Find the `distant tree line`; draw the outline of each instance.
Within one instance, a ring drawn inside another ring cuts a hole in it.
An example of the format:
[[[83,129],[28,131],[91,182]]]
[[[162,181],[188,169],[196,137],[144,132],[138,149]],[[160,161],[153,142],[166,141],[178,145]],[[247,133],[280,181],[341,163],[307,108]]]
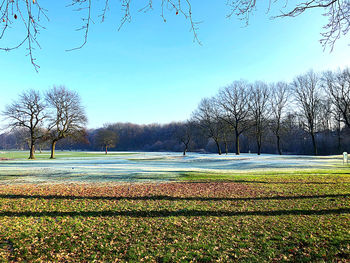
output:
[[[233,152],[238,154],[242,152],[288,154],[339,154],[345,151],[350,151],[350,73],[349,69],[335,72],[328,71],[322,74],[317,74],[311,71],[297,77],[290,83],[279,82],[275,83],[237,81],[219,90],[216,96],[202,99],[190,118],[184,122],[175,122],[162,125],[158,124],[142,125],[127,123],[108,124],[101,128],[86,130],[84,126],[87,120],[78,95],[62,87],[54,88],[46,93],[43,100],[37,91],[24,92],[17,101],[7,107],[3,113],[10,121],[11,131],[0,135],[0,149],[30,149],[30,158],[34,157],[34,150],[51,149],[51,157],[54,158],[54,149],[67,150],[103,150],[107,154],[108,150],[127,151],[170,151],[181,152],[185,155],[187,151],[226,153]]]

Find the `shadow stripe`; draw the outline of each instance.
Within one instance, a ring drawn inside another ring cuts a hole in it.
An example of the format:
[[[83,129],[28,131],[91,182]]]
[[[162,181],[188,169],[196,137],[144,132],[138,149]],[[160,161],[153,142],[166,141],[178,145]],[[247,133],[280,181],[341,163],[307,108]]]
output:
[[[139,211],[135,210],[131,211],[112,211],[108,210],[104,211],[90,211],[68,212],[51,211],[35,212],[28,211],[20,212],[4,211],[0,213],[0,217],[63,217],[67,216],[74,217],[112,217],[121,216],[145,218],[150,217],[168,217],[175,216],[173,217],[183,216],[187,217],[204,216],[224,217],[227,216],[269,216],[292,215],[319,215],[342,214],[350,214],[350,208],[341,208],[339,209],[311,210],[286,210],[264,211],[216,211],[188,210],[181,210],[171,211],[167,210],[151,211]]]
[[[256,197],[229,198],[223,197],[224,198],[216,197],[176,197],[164,195],[148,196],[139,196],[129,197],[121,196],[117,197],[99,196],[74,196],[52,195],[0,195],[0,198],[9,199],[42,199],[46,200],[57,199],[80,200],[82,199],[93,200],[167,200],[172,201],[185,200],[192,201],[190,200],[199,201],[244,201],[267,200],[282,200],[305,199],[330,198],[346,198],[350,197],[350,194],[331,194],[327,195],[316,195],[294,196],[278,196]]]

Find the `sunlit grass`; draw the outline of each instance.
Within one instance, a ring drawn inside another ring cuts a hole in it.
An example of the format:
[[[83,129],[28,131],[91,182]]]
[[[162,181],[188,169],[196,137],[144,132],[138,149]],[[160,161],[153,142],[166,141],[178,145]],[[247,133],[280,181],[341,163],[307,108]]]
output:
[[[83,261],[174,262],[211,262],[215,261],[258,262],[288,261],[297,262],[348,262],[350,257],[350,175],[346,168],[338,171],[303,171],[277,174],[273,173],[259,173],[235,175],[223,175],[224,179],[218,174],[192,173],[183,174],[184,182],[155,184],[107,184],[15,185],[0,186],[0,261],[58,261],[79,262]]]
[[[288,180],[288,178],[295,179],[305,179],[324,180],[328,178],[332,179],[340,177],[344,178],[348,178],[350,174],[350,167],[339,167],[336,169],[325,168],[323,169],[295,169],[291,170],[275,169],[267,169],[264,171],[247,171],[225,172],[227,173],[219,172],[184,172],[180,174],[180,180],[189,180],[193,181],[198,180],[224,180],[237,181],[246,179],[253,180],[269,179],[270,181],[275,179],[280,180],[283,176],[283,180]],[[336,175],[335,177],[332,175]]]

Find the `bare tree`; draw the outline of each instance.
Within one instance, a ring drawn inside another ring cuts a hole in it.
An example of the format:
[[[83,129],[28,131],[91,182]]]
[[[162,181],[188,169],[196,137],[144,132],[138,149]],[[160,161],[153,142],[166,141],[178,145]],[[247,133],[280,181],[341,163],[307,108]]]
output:
[[[9,51],[18,48],[22,46],[26,46],[30,60],[36,71],[40,68],[36,61],[33,51],[40,46],[38,39],[39,34],[49,21],[48,12],[41,4],[40,0],[23,1],[19,0],[0,0],[0,39],[4,38],[9,28],[18,27],[22,26],[19,31],[24,32],[21,40],[13,46],[7,47],[0,47],[0,50]],[[325,47],[328,45],[333,49],[335,43],[342,35],[346,35],[349,31],[350,27],[350,5],[348,0],[306,0],[293,2],[293,6],[289,8],[287,2],[276,0],[268,0],[268,13],[274,5],[284,5],[278,15],[273,16],[273,18],[288,17],[295,17],[307,11],[318,9],[323,10],[323,15],[328,18],[328,23],[322,27],[325,31],[322,34],[321,44]],[[108,0],[105,0],[99,3],[91,0],[70,0],[67,5],[80,14],[82,23],[77,29],[83,32],[83,40],[81,44],[74,48],[68,49],[67,51],[78,49],[82,47],[87,43],[90,26],[97,20],[104,21],[112,3]],[[193,15],[192,0],[162,0],[158,2],[161,20],[167,22],[166,14],[180,15],[188,21],[195,42],[200,43],[198,36],[198,26],[199,22],[193,19]],[[120,0],[119,3],[113,3],[118,5],[122,12],[118,30],[126,23],[131,21],[135,9],[139,12],[146,13],[154,9],[154,0],[137,1],[131,0]],[[227,18],[235,15],[248,23],[250,17],[256,9],[257,0],[225,0],[230,10]],[[98,17],[94,18],[95,9],[99,10]]]
[[[186,121],[186,123],[178,128],[177,133],[178,134],[176,134],[181,143],[184,145],[183,155],[184,157],[189,149],[189,148],[192,141],[192,137],[194,128],[194,124],[193,121]]]
[[[297,103],[301,110],[301,115],[305,121],[303,123],[311,137],[315,156],[318,153],[315,135],[318,115],[321,104],[320,81],[319,76],[311,71],[306,74],[298,76],[293,82],[292,86],[295,94],[295,98]]]
[[[243,81],[237,81],[223,89],[219,91],[218,102],[222,109],[223,114],[222,119],[230,125],[234,131],[235,135],[235,140],[236,154],[240,155],[239,136],[250,127],[249,118],[249,95],[247,83]]]
[[[261,153],[262,142],[262,138],[266,128],[268,127],[269,107],[269,99],[270,95],[268,85],[263,82],[256,82],[251,86],[250,93],[250,108],[255,132],[255,136],[257,144],[257,154],[260,155]]]
[[[282,134],[282,139],[285,139],[286,148],[289,148],[290,153],[291,152],[296,152],[297,148],[299,147],[296,143],[300,141],[300,132],[301,128],[299,126],[298,114],[295,112],[287,111],[289,112],[286,112],[285,116],[282,120],[282,124],[283,130]],[[306,131],[302,130],[303,134]]]
[[[331,99],[326,97],[322,97],[320,101],[319,116],[318,126],[319,128],[317,129],[324,131],[324,132],[328,132],[331,130],[332,122],[334,115],[335,112],[334,111]]]
[[[193,118],[197,121],[199,125],[207,135],[207,137],[213,139],[217,147],[218,154],[221,155],[222,153],[220,145],[221,138],[223,133],[223,127],[224,129],[223,123],[220,117],[219,108],[216,102],[215,98],[206,98],[202,99],[198,106],[197,110],[193,114]]]
[[[276,137],[276,142],[277,150],[280,155],[282,154],[281,145],[281,140],[282,122],[285,111],[288,104],[289,95],[289,87],[287,83],[281,82],[279,82],[276,84],[271,85],[271,94],[270,98],[271,112],[272,116],[271,125],[272,131]]]
[[[96,135],[96,141],[97,145],[102,146],[105,150],[105,154],[109,153],[108,152],[108,148],[110,148],[115,147],[117,142],[118,142],[118,135],[116,132],[109,129],[99,129]]]
[[[348,67],[345,70],[334,73],[330,71],[326,72],[323,77],[324,85],[329,96],[335,108],[335,112],[339,113],[341,117],[341,121],[345,123],[348,128],[350,128],[350,71]]]
[[[55,149],[57,142],[65,138],[70,137],[75,137],[80,134],[87,122],[87,118],[84,110],[81,104],[81,100],[79,95],[75,92],[68,90],[63,86],[58,87],[54,87],[46,93],[46,100],[48,105],[51,112],[49,119],[49,125],[48,129],[49,133],[49,137],[51,141],[51,159],[55,158]]]
[[[43,135],[40,129],[44,121],[47,117],[44,111],[45,109],[45,104],[40,95],[40,93],[34,90],[31,90],[24,92],[20,95],[18,100],[7,106],[3,114],[10,121],[9,126],[12,128],[24,128],[28,130],[29,136],[29,142],[30,154],[29,159],[35,159],[35,144]]]

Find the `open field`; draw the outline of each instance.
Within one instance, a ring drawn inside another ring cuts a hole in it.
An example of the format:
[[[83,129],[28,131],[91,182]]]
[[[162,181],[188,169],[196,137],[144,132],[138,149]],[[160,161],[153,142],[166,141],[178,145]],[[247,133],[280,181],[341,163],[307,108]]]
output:
[[[293,174],[295,170],[302,171],[306,173],[320,173],[331,168],[333,172],[342,172],[346,168],[342,163],[341,156],[330,156],[320,157],[287,155],[289,156],[244,154],[237,156],[233,154],[225,155],[189,153],[185,158],[179,153],[151,153],[141,152],[137,153],[121,152],[114,152],[107,155],[100,152],[58,152],[56,160],[49,160],[49,152],[37,153],[37,160],[27,160],[28,152],[0,152],[0,158],[11,159],[0,161],[0,181],[4,183],[46,183],[85,182],[153,182],[174,181],[188,179],[188,175],[191,174],[190,178],[204,179],[208,173],[218,179],[229,179],[236,174],[240,177],[245,174],[264,174],[268,173],[279,174]]]
[[[1,173],[5,167],[25,167],[9,178],[4,175],[0,181],[0,262],[39,261],[79,262],[83,261],[174,262],[214,262],[289,262],[350,262],[350,169],[338,163],[339,157],[309,159],[303,163],[292,157],[281,165],[287,166],[293,163],[299,169],[284,167],[261,168],[259,162],[273,161],[272,157],[264,156],[260,160],[244,156],[247,169],[229,171],[212,168],[221,165],[228,167],[230,162],[237,168],[234,156],[213,157],[219,161],[203,161],[207,156],[182,158],[183,163],[171,155],[153,154],[143,156],[139,153],[128,156],[95,157],[84,160],[80,157],[66,158],[50,161],[38,160],[34,162],[20,159],[1,162]],[[49,185],[44,180],[30,181],[20,174],[31,166],[57,163],[56,170],[66,162],[85,165],[98,160],[100,164],[110,168],[119,160],[130,166],[167,170],[170,175],[163,174],[152,178],[152,169],[147,173],[148,179],[133,178],[134,183],[119,179],[96,181],[73,180],[71,175],[65,180],[51,180]],[[180,171],[171,170],[172,158],[179,164]],[[195,169],[188,171],[188,163],[191,158]],[[257,168],[252,168],[255,160]]]
[[[0,186],[0,261],[24,261],[43,260],[79,262],[85,260],[146,262],[203,261],[235,261],[244,262],[291,261],[348,262],[350,258],[350,173],[339,174],[278,176],[263,175],[240,181],[217,182],[213,181],[160,183],[158,184],[106,184],[4,185]]]

